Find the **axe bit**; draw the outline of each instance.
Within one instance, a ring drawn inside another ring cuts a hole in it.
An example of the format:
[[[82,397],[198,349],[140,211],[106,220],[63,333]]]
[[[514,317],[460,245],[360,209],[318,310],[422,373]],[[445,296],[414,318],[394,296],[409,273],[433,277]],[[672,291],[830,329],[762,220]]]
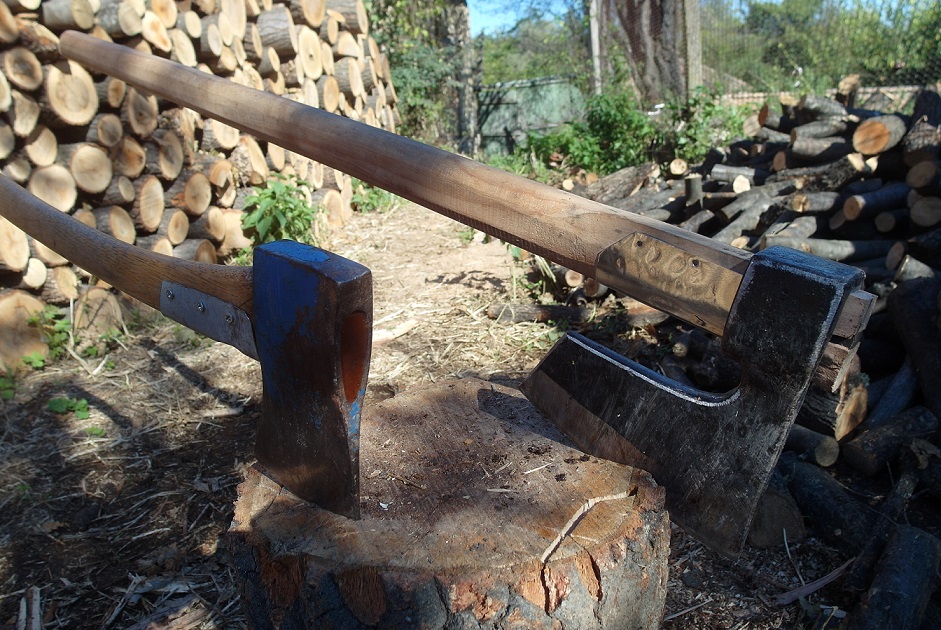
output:
[[[734,555],[741,547],[757,503],[817,364],[830,338],[853,351],[866,325],[875,297],[859,289],[862,275],[846,267],[807,255],[775,250],[754,255],[665,223],[612,208],[391,133],[121,46],[72,31],[60,36],[60,51],[65,57],[334,168],[560,264],[723,338],[723,347],[741,361],[747,374],[740,387],[724,397],[679,386],[574,334],[565,336],[523,386],[528,397],[587,451],[649,469],[666,490],[672,517],[715,549]],[[662,408],[672,430],[657,425],[656,408]],[[809,329],[792,340],[784,333],[802,326]],[[584,374],[571,376],[576,365]]]
[[[253,268],[206,264],[176,259],[122,243],[51,207],[0,174],[0,214],[44,244],[97,277],[160,311],[170,318],[260,361],[263,384],[261,415],[256,436],[256,454],[260,468],[299,497],[344,516],[359,518],[359,417],[365,391],[371,349],[372,303],[371,273],[366,267],[321,249],[289,241],[274,242],[255,248]]]

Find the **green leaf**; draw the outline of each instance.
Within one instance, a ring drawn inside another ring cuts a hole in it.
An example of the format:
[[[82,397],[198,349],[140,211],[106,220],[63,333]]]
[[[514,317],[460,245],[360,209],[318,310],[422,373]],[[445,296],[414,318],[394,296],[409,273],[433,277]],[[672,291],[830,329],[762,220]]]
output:
[[[62,414],[67,413],[70,409],[70,401],[66,398],[57,397],[50,399],[47,403],[47,409],[53,413]]]

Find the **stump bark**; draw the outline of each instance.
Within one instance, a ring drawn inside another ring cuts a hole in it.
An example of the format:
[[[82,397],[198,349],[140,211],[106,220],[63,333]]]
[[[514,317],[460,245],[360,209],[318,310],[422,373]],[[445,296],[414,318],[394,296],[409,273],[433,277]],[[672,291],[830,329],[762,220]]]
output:
[[[475,379],[463,379],[409,393],[366,408],[362,420],[361,469],[361,521],[352,521],[305,503],[251,468],[241,486],[228,541],[233,552],[246,614],[254,627],[423,628],[567,627],[592,628],[659,627],[665,599],[670,526],[663,505],[664,493],[645,472],[580,453],[518,391]]]

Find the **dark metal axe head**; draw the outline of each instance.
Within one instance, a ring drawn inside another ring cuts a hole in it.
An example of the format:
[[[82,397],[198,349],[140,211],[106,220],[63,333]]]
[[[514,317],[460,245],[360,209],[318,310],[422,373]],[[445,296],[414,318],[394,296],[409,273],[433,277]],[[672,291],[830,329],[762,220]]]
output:
[[[741,550],[755,510],[846,298],[861,285],[863,274],[858,269],[785,248],[772,248],[754,254],[734,301],[723,336],[723,352],[742,364],[743,380],[734,391],[724,394],[707,393],[677,383],[574,333],[562,338],[521,386],[531,401],[556,423],[586,452],[648,470],[666,490],[671,517],[708,546],[734,557]]]
[[[262,372],[264,393],[256,443],[257,462],[265,472],[301,498],[348,517],[359,518],[359,418],[366,386],[371,347],[372,309],[372,287],[370,271],[362,265],[320,249],[289,241],[281,241],[256,248],[254,255],[254,309],[255,339]]]

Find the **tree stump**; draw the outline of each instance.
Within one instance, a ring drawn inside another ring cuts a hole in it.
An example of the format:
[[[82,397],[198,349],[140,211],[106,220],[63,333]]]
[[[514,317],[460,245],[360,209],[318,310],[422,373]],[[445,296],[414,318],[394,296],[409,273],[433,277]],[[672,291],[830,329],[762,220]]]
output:
[[[305,503],[252,468],[241,485],[229,537],[247,616],[254,627],[407,628],[486,628],[503,627],[658,628],[665,600],[670,523],[663,505],[664,493],[645,472],[582,454],[516,390],[471,378],[437,385],[368,406],[362,417],[361,467],[361,521],[350,520]]]

